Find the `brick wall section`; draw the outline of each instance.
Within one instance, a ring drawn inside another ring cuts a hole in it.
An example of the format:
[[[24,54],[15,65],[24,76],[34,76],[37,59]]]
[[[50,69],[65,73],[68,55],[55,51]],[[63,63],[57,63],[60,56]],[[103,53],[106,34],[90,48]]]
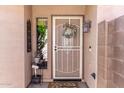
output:
[[[106,52],[106,44],[107,46],[106,41],[106,35],[107,37],[106,32],[107,32],[106,27],[106,23],[107,22],[103,21],[99,23],[98,26],[98,69],[97,67],[98,71],[98,80],[97,84],[99,85],[97,85],[100,89],[100,87],[103,88],[107,87],[107,78],[106,73],[107,75],[107,70],[106,57],[107,59]]]
[[[108,51],[108,74],[107,76],[108,80],[108,84],[107,82],[108,87],[124,87],[124,25],[123,27],[124,23],[124,16],[122,16],[109,22],[108,23],[108,48],[107,47]]]

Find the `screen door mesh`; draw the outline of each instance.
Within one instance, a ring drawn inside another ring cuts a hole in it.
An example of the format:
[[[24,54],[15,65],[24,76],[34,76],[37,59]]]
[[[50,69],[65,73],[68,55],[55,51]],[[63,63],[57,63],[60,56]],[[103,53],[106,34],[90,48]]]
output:
[[[56,19],[55,22],[55,49],[56,47],[55,54],[55,77],[79,77],[80,75],[80,19]],[[77,31],[74,36],[70,38],[66,38],[63,34],[64,33],[64,29],[63,25],[65,24],[70,24],[74,25],[77,29]]]

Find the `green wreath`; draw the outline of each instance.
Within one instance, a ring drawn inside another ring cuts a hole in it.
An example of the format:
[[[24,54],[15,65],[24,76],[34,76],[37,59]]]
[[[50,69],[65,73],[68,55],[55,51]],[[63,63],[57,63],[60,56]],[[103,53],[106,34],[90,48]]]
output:
[[[74,37],[77,31],[77,29],[76,25],[66,23],[66,24],[63,25],[64,30],[63,31],[63,36],[69,39],[70,38]]]

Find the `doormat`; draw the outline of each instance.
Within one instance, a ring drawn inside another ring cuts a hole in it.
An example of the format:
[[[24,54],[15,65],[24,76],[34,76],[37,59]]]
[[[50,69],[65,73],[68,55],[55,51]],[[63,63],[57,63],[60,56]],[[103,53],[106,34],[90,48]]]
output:
[[[79,88],[78,82],[74,81],[54,81],[56,82],[51,82],[48,84],[48,88]]]

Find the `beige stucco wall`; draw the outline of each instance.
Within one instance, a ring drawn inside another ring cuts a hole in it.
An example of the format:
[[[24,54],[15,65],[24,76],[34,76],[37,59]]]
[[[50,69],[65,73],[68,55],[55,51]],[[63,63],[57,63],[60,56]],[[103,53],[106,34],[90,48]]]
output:
[[[30,6],[25,6],[25,8],[22,4],[22,6],[0,6],[0,32],[1,30],[0,37],[0,87],[26,87],[29,83],[31,79],[31,53],[27,53],[27,39],[26,24],[26,20],[29,18],[31,18],[31,11]]]
[[[97,12],[98,10],[97,15],[97,21],[98,23],[104,20],[109,21],[118,17],[124,15],[124,6],[118,5],[99,5],[97,8]]]
[[[43,6],[32,6],[32,29],[33,27],[32,34],[33,49],[32,53],[34,57],[34,53],[36,50],[36,17],[48,17],[48,69],[46,70],[44,70],[44,80],[46,81],[52,79],[52,67],[51,69],[52,65],[52,45],[51,47],[52,43],[52,35],[51,20],[51,15],[84,15],[85,13],[85,6],[45,6],[41,5]]]
[[[94,5],[90,6],[86,6],[86,10],[84,11],[86,11],[85,18],[91,20],[92,24],[91,22],[91,27],[90,32],[84,34],[84,79],[87,83],[89,87],[96,87],[97,77],[94,81],[93,77],[91,77],[91,73],[94,73],[92,72],[96,73],[96,77],[97,75],[97,6],[93,6]],[[89,46],[91,46],[91,51],[89,51]]]
[[[0,87],[24,87],[24,12],[24,7],[22,6],[0,6]]]
[[[28,5],[24,6],[24,32],[25,38],[24,39],[25,51],[24,49],[25,57],[24,55],[25,59],[25,65],[24,63],[25,67],[25,87],[27,87],[31,80],[31,75],[32,75],[31,71],[32,73],[31,67],[32,57],[31,52],[27,52],[27,20],[31,19],[30,20],[32,19],[32,6],[26,6]]]

